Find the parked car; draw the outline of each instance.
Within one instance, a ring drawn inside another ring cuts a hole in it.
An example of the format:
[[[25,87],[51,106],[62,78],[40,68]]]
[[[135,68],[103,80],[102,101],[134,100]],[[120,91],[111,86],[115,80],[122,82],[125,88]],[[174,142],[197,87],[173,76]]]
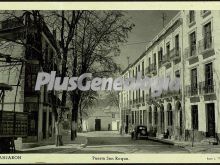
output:
[[[143,125],[138,125],[136,126],[135,126],[133,130],[131,132],[131,139],[135,139],[135,140],[143,138],[145,139],[149,139],[148,138],[147,126]]]

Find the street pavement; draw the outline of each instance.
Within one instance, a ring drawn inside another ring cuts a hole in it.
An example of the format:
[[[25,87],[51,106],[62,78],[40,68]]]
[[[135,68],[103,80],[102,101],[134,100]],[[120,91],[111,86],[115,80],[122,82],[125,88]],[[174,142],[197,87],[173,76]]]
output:
[[[86,147],[76,151],[75,153],[83,154],[90,153],[98,154],[99,153],[119,153],[123,154],[124,153],[128,154],[143,153],[188,153],[188,151],[183,148],[177,146],[165,144],[162,144],[162,143],[144,139],[136,140],[132,140],[130,136],[128,135],[121,135],[117,132],[109,131],[96,131],[98,132],[93,132],[85,133],[84,136],[86,136],[88,140],[87,146]]]
[[[185,142],[180,145],[175,145],[163,143],[159,141],[142,139],[140,140],[132,140],[130,135],[121,135],[116,131],[94,131],[96,132],[79,133],[75,141],[71,141],[69,133],[63,136],[64,146],[60,146],[58,147],[54,145],[53,140],[49,140],[39,144],[38,146],[24,145],[27,147],[16,152],[19,153],[62,153],[69,154],[67,153],[82,154],[104,154],[108,153],[113,154],[121,153],[130,154],[140,153],[145,154],[154,154],[158,153],[165,154],[197,153],[220,153],[220,149],[219,145],[209,145],[197,144],[193,147],[191,147],[189,142]]]
[[[171,153],[188,153],[188,151],[180,147],[172,145],[162,144],[162,143],[144,139],[138,140],[132,140],[129,135],[121,135],[116,131],[96,131],[98,132],[78,133],[77,141],[70,141],[70,136],[63,136],[64,142],[64,146],[57,147],[54,145],[49,144],[49,145],[43,144],[45,145],[34,147],[22,149],[16,152],[21,153],[48,153],[46,154],[53,153],[64,153],[69,154],[67,153],[82,154],[101,154],[110,153],[114,154],[119,153]]]

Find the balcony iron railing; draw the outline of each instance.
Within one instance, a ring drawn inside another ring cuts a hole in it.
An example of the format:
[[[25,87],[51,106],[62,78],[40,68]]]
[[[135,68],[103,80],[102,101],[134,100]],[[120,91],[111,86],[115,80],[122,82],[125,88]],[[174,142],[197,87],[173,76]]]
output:
[[[199,88],[200,94],[210,94],[215,92],[215,84],[212,80],[211,82],[204,81],[199,83]]]
[[[162,65],[165,65],[166,66],[170,64],[171,63],[170,59],[171,53],[170,52],[168,53],[163,56]]]
[[[174,90],[170,91],[172,90],[166,90],[168,91],[164,91],[162,92],[162,96],[160,97],[168,97],[177,96],[181,95],[181,90]]]
[[[189,96],[194,96],[198,95],[198,90],[199,92],[198,88],[198,84],[193,84],[186,86],[187,94]]]
[[[156,64],[150,64],[147,69],[149,73],[153,74],[157,73],[157,71]]]
[[[170,57],[172,60],[176,60],[181,59],[181,51],[180,50],[182,49],[178,48],[173,48],[170,53]]]
[[[201,53],[201,54],[209,50],[213,50],[214,41],[212,36],[207,36],[205,37],[201,40],[199,42],[199,53]]]
[[[196,21],[195,23],[195,13],[194,16],[191,17],[189,13],[187,16],[187,23],[190,28],[191,26],[195,25]]]
[[[190,59],[191,57],[195,57],[199,54],[197,54],[197,49],[196,45],[191,45],[191,46],[185,49],[185,54],[186,58]]]

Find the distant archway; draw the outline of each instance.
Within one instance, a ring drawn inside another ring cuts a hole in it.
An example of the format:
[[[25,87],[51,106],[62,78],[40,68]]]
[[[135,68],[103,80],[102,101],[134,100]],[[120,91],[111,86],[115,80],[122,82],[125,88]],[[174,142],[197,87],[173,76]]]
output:
[[[165,105],[161,104],[160,109],[160,122],[161,132],[162,134],[165,130],[164,129],[164,106]]]
[[[153,107],[149,106],[149,124],[152,124],[152,108]]]
[[[168,103],[167,106],[167,113],[168,121],[167,119],[168,123],[168,126],[172,126],[173,124],[173,116],[172,107],[171,103]]]
[[[177,101],[175,105],[176,114],[178,115],[176,115],[177,121],[177,127],[179,127],[179,134],[182,135],[183,131],[183,114],[181,105],[180,101]]]

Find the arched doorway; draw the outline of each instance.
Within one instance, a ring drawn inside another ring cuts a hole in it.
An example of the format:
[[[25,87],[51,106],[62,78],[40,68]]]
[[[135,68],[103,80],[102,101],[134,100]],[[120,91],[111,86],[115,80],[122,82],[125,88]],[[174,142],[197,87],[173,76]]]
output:
[[[150,126],[152,123],[152,109],[150,105],[149,108],[149,121],[148,119]]]
[[[164,133],[164,108],[163,104],[161,104],[160,109],[160,123],[161,133]]]
[[[181,136],[183,133],[183,118],[182,109],[180,101],[177,101],[175,105],[176,114],[178,115],[176,115],[177,121],[177,127],[179,130],[179,135]]]
[[[167,106],[167,120],[168,124],[167,122],[168,126],[169,127],[171,128],[173,125],[173,116],[172,107],[171,103],[168,103]]]
[[[157,107],[155,105],[154,110],[154,126],[157,127],[158,122],[158,118]]]

